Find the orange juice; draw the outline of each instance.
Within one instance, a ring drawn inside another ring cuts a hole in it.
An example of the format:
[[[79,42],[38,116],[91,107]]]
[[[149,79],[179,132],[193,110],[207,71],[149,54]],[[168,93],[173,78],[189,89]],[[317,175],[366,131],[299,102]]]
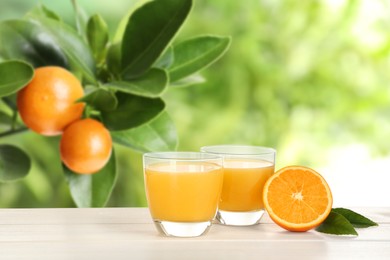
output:
[[[260,210],[264,208],[262,197],[263,188],[266,181],[274,172],[274,164],[270,162],[262,160],[238,159],[225,159],[224,164],[224,177],[223,188],[221,196],[221,200],[219,206],[219,210],[240,212],[243,211],[253,211]]]
[[[200,222],[212,220],[216,214],[217,208],[221,193],[223,181],[223,172],[220,166],[214,163],[200,162],[165,162],[148,165],[145,171],[145,182],[149,208],[153,219],[177,222]]]

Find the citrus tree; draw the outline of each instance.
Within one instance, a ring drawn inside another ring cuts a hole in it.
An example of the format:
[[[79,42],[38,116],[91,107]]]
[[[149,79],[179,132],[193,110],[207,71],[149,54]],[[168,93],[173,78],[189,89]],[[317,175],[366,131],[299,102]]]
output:
[[[1,98],[0,117],[2,127],[1,138],[27,130],[34,129],[18,116],[23,111],[19,101],[22,92],[38,77],[37,68],[46,67],[61,67],[71,72],[81,83],[84,93],[76,102],[84,104],[82,118],[88,122],[99,121],[85,126],[67,126],[69,134],[64,133],[61,140],[61,151],[68,149],[66,145],[73,142],[82,145],[87,137],[81,132],[89,128],[93,130],[101,127],[108,130],[114,143],[120,144],[140,152],[153,151],[175,150],[178,139],[174,125],[165,108],[165,103],[161,95],[171,88],[189,86],[205,81],[197,72],[222,56],[230,44],[230,38],[210,35],[197,36],[176,44],[173,39],[188,16],[192,7],[192,0],[157,0],[146,3],[142,2],[124,18],[119,25],[115,36],[111,39],[104,19],[98,13],[87,18],[75,1],[72,1],[75,8],[76,24],[75,28],[67,24],[53,11],[42,5],[35,7],[21,19],[9,20],[0,23],[0,94]],[[63,163],[63,170],[73,199],[78,207],[100,207],[106,205],[117,178],[117,167],[113,148],[102,168],[92,174],[80,174],[70,169],[68,163]],[[13,145],[1,144],[0,149],[0,181],[5,182],[20,179],[27,175],[32,163],[28,153]],[[23,109],[31,113],[31,107],[40,101],[25,99]]]

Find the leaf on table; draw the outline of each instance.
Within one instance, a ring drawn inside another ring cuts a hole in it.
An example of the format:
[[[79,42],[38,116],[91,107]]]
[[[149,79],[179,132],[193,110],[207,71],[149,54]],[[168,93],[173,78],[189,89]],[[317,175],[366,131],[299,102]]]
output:
[[[343,208],[335,208],[331,210],[334,212],[342,215],[356,228],[365,228],[373,226],[377,226],[379,225],[375,222],[367,218],[362,215],[355,212],[349,209]]]
[[[108,90],[106,90],[101,88],[96,90],[92,92],[79,99],[78,102],[84,102],[91,106],[100,111],[107,111],[107,112],[115,110],[118,104],[118,101],[114,93]]]
[[[87,24],[87,39],[90,46],[95,59],[99,64],[104,58],[106,53],[106,49],[109,39],[108,27],[107,26],[104,20],[99,14],[94,14],[89,20]]]
[[[107,112],[102,110],[101,116],[104,124],[109,130],[113,131],[117,131],[129,129],[143,124],[149,121],[155,117],[163,111],[165,107],[165,104],[162,99],[158,98],[148,98],[130,94],[121,92],[117,92],[116,95],[118,101],[118,105],[115,110]]]
[[[136,10],[129,18],[123,38],[122,43],[122,56],[121,60],[122,64],[122,77],[125,79],[133,79],[140,76],[148,70],[155,62],[167,47],[187,17],[192,6],[192,0],[167,0],[163,1],[152,1],[147,3]]]
[[[65,24],[55,20],[43,17],[26,20],[11,20],[0,23],[0,55],[7,59],[18,59],[26,61],[36,67],[51,65],[61,66],[69,69],[76,74],[81,73],[88,82],[95,83],[95,62],[88,46],[73,29]]]
[[[323,233],[331,234],[336,235],[343,235],[358,236],[358,234],[350,222],[342,215],[332,211],[330,213],[323,223],[316,228],[316,231]]]
[[[160,151],[172,151],[176,150],[178,143],[178,138],[175,126],[173,121],[170,117],[167,112],[162,112],[161,114],[149,122],[135,128],[128,130],[111,132],[112,137],[114,142],[129,147],[133,149],[141,152]]]
[[[174,55],[174,61],[169,70],[170,76],[170,81],[174,82],[180,79],[187,77],[196,72],[208,66],[217,60],[226,52],[230,45],[231,40],[230,37],[206,36],[201,36],[194,38],[190,39],[178,44],[173,47]]]
[[[115,81],[107,83],[104,86],[110,89],[141,96],[148,97],[157,97],[161,95],[166,88],[168,83],[168,77],[167,72],[161,69],[152,68],[145,74],[137,79],[125,81]]]
[[[113,189],[117,179],[117,173],[115,155],[114,148],[113,150],[110,159],[103,169],[96,173],[92,174],[78,174],[73,172],[64,165],[63,166],[64,173],[68,183],[72,197],[78,208],[79,207],[104,207],[108,201]]]
[[[17,91],[21,89],[29,83],[32,79],[34,75],[34,68],[26,62],[11,60],[12,61],[7,61],[0,63],[0,97],[7,96],[17,92]]]
[[[20,179],[24,177],[29,173],[31,166],[31,162],[30,158],[24,151],[17,147],[10,145],[0,145],[0,182],[4,182],[13,181]]]

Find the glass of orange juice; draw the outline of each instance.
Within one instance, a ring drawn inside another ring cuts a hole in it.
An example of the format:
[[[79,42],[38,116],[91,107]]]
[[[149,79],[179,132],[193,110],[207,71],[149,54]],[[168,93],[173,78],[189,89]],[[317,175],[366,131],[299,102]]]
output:
[[[253,146],[231,145],[218,145],[216,146],[206,146],[201,148],[202,152],[223,156],[223,168],[224,176],[223,187],[218,212],[216,218],[221,224],[239,226],[245,226],[258,224],[264,212],[264,206],[262,197],[263,189],[265,182],[274,172],[275,159],[276,151],[272,148]]]
[[[222,161],[221,156],[204,153],[194,152],[158,152],[144,154],[143,158],[145,185],[148,204],[152,218],[159,232],[165,235],[181,237],[192,237],[199,236],[207,232],[211,225],[212,221],[215,217],[222,189],[223,180]]]

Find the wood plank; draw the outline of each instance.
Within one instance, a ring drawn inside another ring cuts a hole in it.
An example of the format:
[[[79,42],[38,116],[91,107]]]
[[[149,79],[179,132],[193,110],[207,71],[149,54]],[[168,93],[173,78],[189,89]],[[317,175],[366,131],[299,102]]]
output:
[[[355,210],[367,216],[380,223],[379,227],[358,230],[360,236],[355,238],[326,235],[313,231],[302,233],[294,233],[285,231],[273,223],[266,214],[262,224],[250,227],[232,227],[214,224],[206,236],[195,238],[172,238],[159,235],[154,226],[146,208],[103,208],[75,209],[0,209],[0,255],[2,259],[85,259],[89,257],[96,259],[170,259],[233,259],[268,259],[272,258],[285,259],[297,258],[308,259],[390,259],[390,208],[364,208]]]
[[[42,208],[38,209],[0,209],[0,224],[39,224],[43,223],[48,224],[54,224],[59,223],[63,224],[86,223],[149,223],[152,221],[147,208],[67,208]],[[370,218],[379,223],[386,223],[390,224],[390,208],[354,208],[352,209]],[[263,223],[273,223],[266,213],[261,221]]]
[[[156,240],[171,239],[158,235],[147,210],[142,208],[113,208],[109,209],[37,209],[15,210],[0,210],[0,235],[0,241],[4,242],[9,241],[35,241],[39,240],[70,241],[74,239],[83,240],[115,239],[138,240]],[[326,235],[313,231],[302,233],[296,233],[288,232],[267,220],[267,215],[263,224],[247,227],[235,227],[219,225],[213,225],[209,233],[205,236],[196,239],[201,239],[210,241],[217,240],[239,240],[268,241],[292,240],[299,241],[322,241],[332,239],[348,239],[367,240],[390,241],[390,225],[386,221],[382,221],[379,227],[374,227],[366,229],[359,229],[360,236],[357,238],[349,238]],[[384,212],[375,210],[372,215],[382,214]],[[186,240],[195,240],[192,238]]]
[[[377,260],[386,259],[390,259],[390,243],[386,242],[337,242],[325,243],[312,241],[305,243],[294,241],[281,241],[277,243],[273,241],[245,241],[245,243],[239,243],[235,241],[214,241],[211,245],[208,241],[186,242],[179,240],[174,242],[170,241],[129,241],[123,240],[113,241],[107,240],[105,241],[77,241],[62,243],[45,241],[39,242],[0,243],[0,253],[3,259],[89,259],[201,259],[319,259],[373,259]]]

